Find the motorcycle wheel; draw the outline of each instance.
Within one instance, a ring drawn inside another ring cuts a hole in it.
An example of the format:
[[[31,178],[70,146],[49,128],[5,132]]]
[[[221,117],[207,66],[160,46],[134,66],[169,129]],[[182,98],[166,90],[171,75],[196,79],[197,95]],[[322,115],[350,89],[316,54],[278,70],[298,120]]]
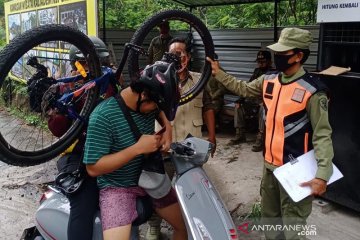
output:
[[[190,101],[196,97],[203,89],[205,85],[209,79],[211,75],[211,67],[209,63],[205,60],[205,55],[213,59],[215,58],[213,41],[209,31],[203,22],[193,14],[180,10],[164,10],[154,15],[142,24],[138,30],[134,34],[130,42],[141,47],[146,37],[153,28],[159,25],[162,21],[167,20],[169,21],[174,20],[182,21],[190,25],[189,26],[197,31],[203,43],[205,52],[204,57],[201,76],[198,82],[194,84],[190,90],[181,94],[180,105],[184,104]],[[128,65],[128,70],[131,80],[135,80],[139,78],[140,74],[139,61],[139,56],[137,52],[133,51],[129,52]]]
[[[0,160],[8,164],[19,166],[27,166],[36,165],[50,160],[58,155],[66,149],[72,144],[84,127],[85,122],[78,119],[71,121],[71,124],[66,133],[59,137],[55,137],[49,130],[46,118],[41,114],[31,110],[29,102],[29,95],[26,90],[26,82],[35,72],[34,68],[25,64],[31,56],[36,56],[40,63],[48,67],[48,71],[52,78],[57,78],[53,75],[58,75],[62,77],[66,77],[70,75],[71,67],[69,56],[69,49],[73,45],[79,49],[86,58],[86,62],[89,68],[89,72],[90,80],[101,75],[100,63],[93,44],[87,36],[81,32],[70,27],[63,25],[52,24],[38,27],[25,32],[12,39],[8,45],[0,52],[0,89],[3,95],[7,95],[7,103],[0,103]],[[75,101],[81,101],[82,106],[76,109],[78,115],[83,119],[87,119],[95,105],[98,99],[98,89],[94,87],[81,96]],[[13,91],[2,91],[6,89],[17,89],[16,95]],[[40,99],[44,96],[40,94]],[[83,82],[78,84],[83,84],[87,81]]]

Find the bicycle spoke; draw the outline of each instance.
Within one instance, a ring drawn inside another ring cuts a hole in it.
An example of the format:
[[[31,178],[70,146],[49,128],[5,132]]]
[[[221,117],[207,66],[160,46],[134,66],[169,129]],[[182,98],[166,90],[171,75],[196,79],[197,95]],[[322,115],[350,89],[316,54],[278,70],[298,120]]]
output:
[[[42,128],[38,128],[38,135],[37,135],[33,150],[34,151],[35,151],[37,142],[38,142],[40,136],[40,132],[43,131]]]
[[[19,132],[23,125],[24,124],[21,124],[16,132],[13,137],[10,141],[9,144],[11,145],[13,140],[14,140],[16,136]],[[16,128],[15,126],[14,129]]]
[[[32,136],[36,129],[35,127],[34,127],[30,134],[29,134],[27,138],[28,138],[28,142],[27,145],[26,145],[24,150],[26,151],[28,146],[29,146],[29,145],[31,141],[32,140],[33,140]],[[36,142],[33,144],[36,145]],[[25,137],[24,141],[26,139]],[[19,146],[21,146],[20,144]]]
[[[13,121],[18,121],[18,119],[14,118],[13,120],[2,126],[1,127],[1,128],[5,126],[10,125],[10,123],[15,122]],[[10,131],[9,131],[5,134],[1,134],[5,136],[9,135],[9,134],[12,130],[16,128],[16,125],[14,128],[10,129]]]
[[[75,91],[74,86],[81,87],[89,79],[81,79],[76,83],[56,81],[60,78],[71,78],[73,67],[70,61],[70,49],[73,45],[78,49],[73,52],[71,61],[75,62],[79,55],[83,65],[90,70],[89,76],[100,77],[101,71],[97,55],[93,45],[87,36],[79,31],[65,25],[45,25],[37,28],[24,32],[21,37],[13,39],[0,53],[0,78],[1,84],[0,88],[1,94],[0,108],[0,159],[10,164],[21,166],[35,165],[49,160],[59,154],[67,148],[81,131],[83,122],[78,119],[82,117],[88,117],[97,100],[98,91],[92,89],[69,102],[67,106],[60,102],[61,97],[67,93]],[[11,151],[1,151],[6,148]],[[74,117],[71,111],[75,111]]]

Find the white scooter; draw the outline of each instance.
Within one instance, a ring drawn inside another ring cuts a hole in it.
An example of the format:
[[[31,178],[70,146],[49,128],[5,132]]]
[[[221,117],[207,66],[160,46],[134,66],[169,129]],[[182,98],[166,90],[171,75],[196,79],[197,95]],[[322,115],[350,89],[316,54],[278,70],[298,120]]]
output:
[[[211,152],[212,144],[207,141],[194,137],[190,137],[179,143],[174,143],[171,145],[172,153],[171,159],[175,166],[176,172],[176,177],[174,186],[186,225],[188,233],[188,239],[203,240],[231,240],[238,239],[236,228],[229,213],[220,196],[202,167],[207,161]],[[40,239],[51,240],[52,239],[67,240],[67,229],[70,210],[69,202],[66,196],[54,186],[49,186],[49,191],[45,192],[42,197],[40,202],[40,206],[35,215],[35,222],[36,226],[25,230],[21,239],[27,240],[31,239],[42,240]],[[93,235],[93,240],[102,240],[102,230],[99,212],[94,216]],[[133,228],[132,235],[132,239],[137,239],[137,229]]]

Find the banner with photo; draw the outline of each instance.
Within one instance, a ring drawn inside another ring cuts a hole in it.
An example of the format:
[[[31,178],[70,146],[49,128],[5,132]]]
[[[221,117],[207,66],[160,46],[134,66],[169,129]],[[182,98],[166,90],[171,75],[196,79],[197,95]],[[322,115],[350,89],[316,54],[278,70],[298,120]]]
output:
[[[18,35],[35,27],[50,24],[62,24],[70,26],[79,30],[87,35],[97,36],[98,31],[97,8],[97,0],[13,0],[5,3],[6,39],[8,43]],[[24,65],[30,56],[35,56],[39,57],[39,62],[48,68],[49,76],[56,78],[61,77],[71,68],[69,60],[69,46],[60,42],[48,42],[28,52],[28,54],[19,60],[12,72],[15,77],[24,80],[28,79],[29,75],[24,69]],[[47,61],[48,58],[58,58],[58,61]]]

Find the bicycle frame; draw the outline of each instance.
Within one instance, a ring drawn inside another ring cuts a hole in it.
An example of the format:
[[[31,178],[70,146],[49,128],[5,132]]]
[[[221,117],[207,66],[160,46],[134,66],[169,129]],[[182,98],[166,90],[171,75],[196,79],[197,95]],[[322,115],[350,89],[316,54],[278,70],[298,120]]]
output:
[[[109,84],[110,80],[114,78],[119,79],[125,65],[130,50],[133,50],[143,55],[148,55],[145,49],[139,46],[133,44],[127,43],[120,63],[115,73],[113,71],[111,68],[103,66],[102,71],[103,74],[99,77],[87,82],[80,88],[70,92],[63,94],[61,98],[57,100],[56,107],[62,112],[68,113],[69,117],[75,120],[79,120],[83,122],[88,121],[82,117],[75,111],[72,103],[74,99],[78,98],[94,87],[100,87],[100,94],[105,93]],[[70,83],[88,79],[90,76],[85,77],[80,74],[75,76],[57,79],[57,82]]]

